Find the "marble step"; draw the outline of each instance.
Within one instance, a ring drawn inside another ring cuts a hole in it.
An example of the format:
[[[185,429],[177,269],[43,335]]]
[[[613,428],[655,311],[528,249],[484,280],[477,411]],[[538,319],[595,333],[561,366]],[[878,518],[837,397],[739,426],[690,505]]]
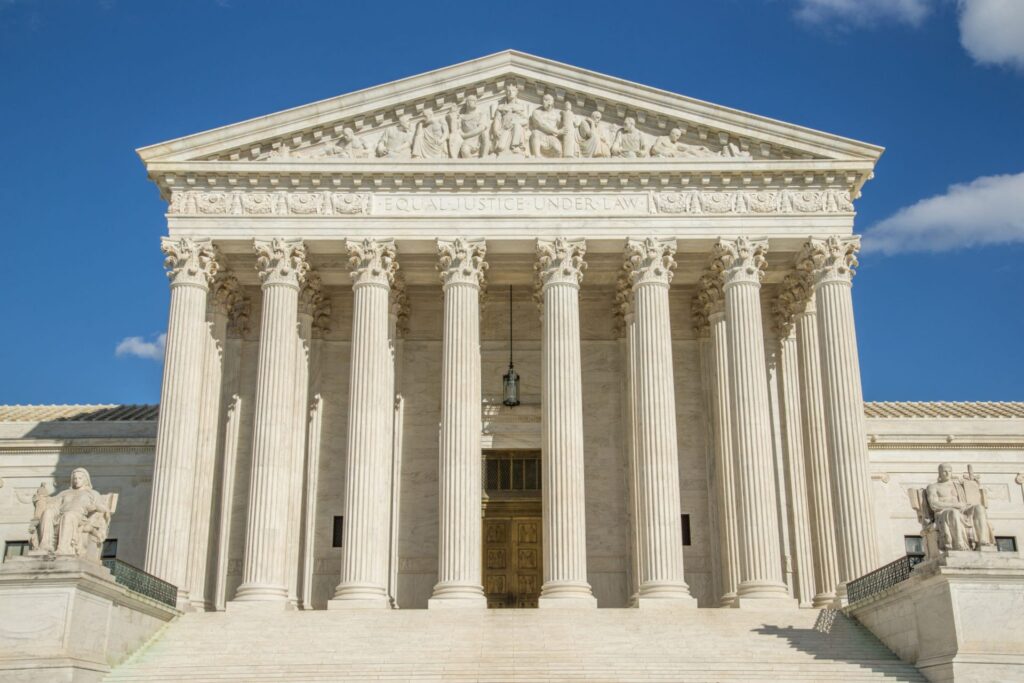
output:
[[[668,613],[613,610],[574,612],[529,610],[487,611],[468,613],[411,610],[388,612],[283,612],[264,614],[186,614],[162,633],[160,638],[108,676],[107,681],[371,681],[826,681],[925,681],[915,669],[901,662],[866,630],[841,615],[805,610],[762,612],[699,610]]]

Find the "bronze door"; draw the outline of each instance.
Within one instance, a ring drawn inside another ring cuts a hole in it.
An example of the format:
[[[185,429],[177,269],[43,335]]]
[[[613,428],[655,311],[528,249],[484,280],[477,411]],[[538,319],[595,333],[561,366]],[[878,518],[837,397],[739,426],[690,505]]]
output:
[[[483,524],[483,563],[484,587],[489,608],[519,608],[536,607],[542,582],[541,531],[541,517],[536,513],[530,516],[502,515],[489,509]]]

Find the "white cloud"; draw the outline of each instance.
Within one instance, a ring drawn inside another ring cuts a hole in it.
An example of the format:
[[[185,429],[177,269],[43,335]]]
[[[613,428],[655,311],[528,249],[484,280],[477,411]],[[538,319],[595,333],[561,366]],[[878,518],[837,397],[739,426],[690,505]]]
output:
[[[961,44],[976,62],[983,64],[1008,65],[1024,71],[1024,0],[959,0],[960,17],[959,22]]]
[[[904,208],[867,230],[863,242],[863,250],[889,254],[914,251],[945,251],[967,247],[1017,242],[1024,242],[1024,173],[1013,175],[984,176],[967,183],[953,185],[943,194],[924,199]]]
[[[894,21],[918,27],[930,12],[935,0],[798,0],[796,17],[811,24],[824,24],[836,22],[843,22],[857,26],[865,26],[888,21]]]
[[[115,350],[116,357],[131,356],[159,361],[163,362],[166,337],[166,333],[161,333],[152,341],[147,341],[142,337],[137,336],[127,337],[120,341]]]

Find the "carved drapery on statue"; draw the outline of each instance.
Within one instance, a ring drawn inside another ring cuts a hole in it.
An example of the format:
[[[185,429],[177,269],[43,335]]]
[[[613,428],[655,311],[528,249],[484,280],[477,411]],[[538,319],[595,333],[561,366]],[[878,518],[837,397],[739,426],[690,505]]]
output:
[[[931,557],[950,551],[995,550],[995,536],[987,515],[987,495],[977,476],[971,470],[962,478],[954,477],[952,464],[944,463],[938,467],[938,480],[923,489],[911,489],[907,493],[922,525],[922,535],[925,540],[926,554]]]
[[[48,495],[45,484],[41,484],[33,496],[34,514],[29,527],[30,539],[30,556],[72,556],[96,562],[100,561],[103,544],[107,537],[110,519],[116,508],[117,494],[103,495],[93,489],[88,471],[83,468],[77,468],[72,471],[69,488],[53,496]]]

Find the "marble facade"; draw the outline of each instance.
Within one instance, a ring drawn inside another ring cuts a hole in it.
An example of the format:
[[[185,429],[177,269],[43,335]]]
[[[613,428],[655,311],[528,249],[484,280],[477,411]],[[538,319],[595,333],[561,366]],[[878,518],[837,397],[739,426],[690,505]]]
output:
[[[14,479],[106,459],[122,498],[110,531],[126,558],[179,587],[180,607],[205,610],[486,607],[481,567],[482,456],[492,450],[541,451],[543,567],[540,608],[829,605],[843,585],[901,553],[911,516],[885,486],[913,482],[936,458],[987,469],[986,485],[998,486],[1024,463],[1024,410],[1002,418],[875,418],[861,396],[851,293],[857,258],[853,208],[882,148],[639,86],[515,52],[506,52],[331,100],[145,148],[138,152],[168,206],[164,252],[172,293],[159,420],[129,435],[130,420],[92,437],[35,446],[36,428],[0,424],[1,446],[26,462]],[[1000,535],[1024,531],[1020,486],[993,497]],[[523,403],[511,408],[500,404],[510,314]],[[1006,453],[988,460],[993,432],[1005,433]],[[939,424],[957,438],[943,444],[926,433]],[[963,458],[948,456],[958,438],[971,445]],[[341,549],[333,546],[335,518],[343,518]],[[688,520],[690,544],[682,545],[682,516]]]

